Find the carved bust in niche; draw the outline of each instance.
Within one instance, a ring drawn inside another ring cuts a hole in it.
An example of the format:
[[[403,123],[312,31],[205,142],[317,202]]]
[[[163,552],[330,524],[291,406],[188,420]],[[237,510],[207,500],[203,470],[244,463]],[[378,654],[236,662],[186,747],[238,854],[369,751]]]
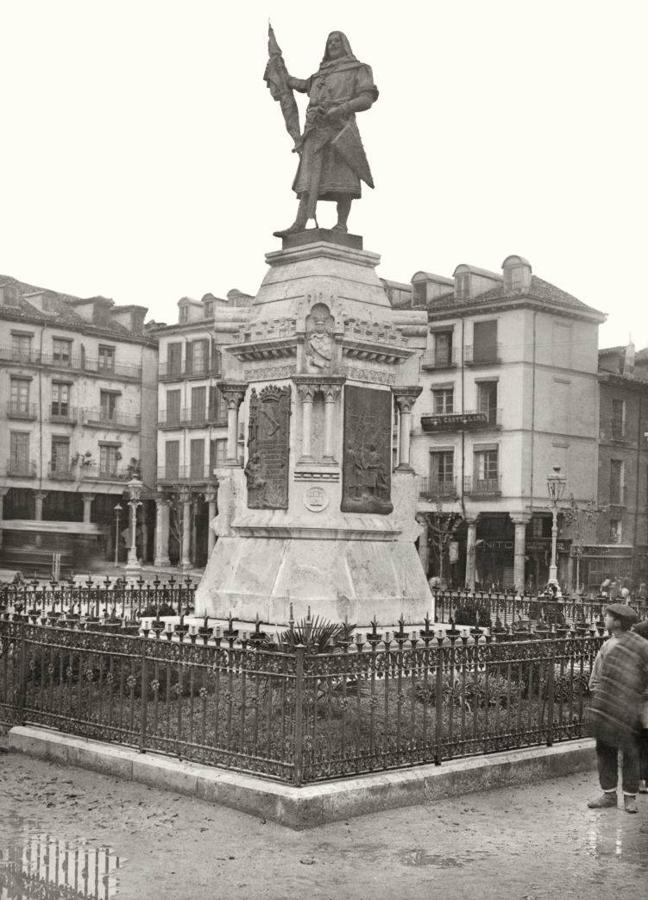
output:
[[[329,309],[324,303],[317,303],[312,308],[306,319],[306,337],[305,358],[307,371],[314,374],[323,374],[331,372],[333,364],[334,340],[333,336],[334,318],[331,314]]]

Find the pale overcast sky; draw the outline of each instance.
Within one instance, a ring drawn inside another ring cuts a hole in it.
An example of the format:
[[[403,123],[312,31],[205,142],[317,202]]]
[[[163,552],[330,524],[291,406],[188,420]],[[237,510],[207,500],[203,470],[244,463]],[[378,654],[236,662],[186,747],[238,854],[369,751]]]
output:
[[[646,41],[648,6],[644,0],[453,0],[392,3],[330,0],[320,3],[275,0],[229,3],[201,0],[59,0],[0,2],[0,95],[3,100],[0,237],[0,273],[79,296],[101,294],[121,303],[144,304],[156,320],[174,321],[180,296],[224,295],[232,286],[255,293],[265,270],[264,253],[280,246],[272,231],[293,221],[295,203],[291,188],[296,162],[280,113],[263,82],[267,21],[270,16],[291,74],[304,78],[317,69],[329,30],[345,30],[357,57],[373,66],[380,101],[357,118],[377,185],[352,210],[349,229],[364,236],[365,247],[382,255],[381,276],[406,281],[420,268],[449,276],[460,262],[498,270],[504,257],[516,252],[530,259],[534,272],[610,315],[601,332],[601,345],[625,342],[630,331],[638,347],[648,344],[648,295],[644,273],[647,210]],[[324,224],[332,222],[333,207],[327,203]]]

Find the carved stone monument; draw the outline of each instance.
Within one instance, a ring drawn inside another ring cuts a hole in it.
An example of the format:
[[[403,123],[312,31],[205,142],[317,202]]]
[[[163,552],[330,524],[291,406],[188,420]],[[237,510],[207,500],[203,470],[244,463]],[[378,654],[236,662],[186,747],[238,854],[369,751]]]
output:
[[[296,187],[301,202],[297,220],[282,236],[282,248],[265,256],[269,267],[250,308],[231,310],[216,307],[215,339],[221,344],[224,380],[220,385],[228,407],[227,465],[218,467],[218,514],[211,523],[218,537],[196,595],[196,614],[254,620],[257,614],[266,622],[287,623],[292,603],[296,619],[311,611],[328,618],[367,625],[375,615],[381,624],[394,624],[402,613],[407,622],[420,621],[432,608],[432,597],[414,544],[422,529],[416,521],[416,479],[409,460],[411,406],[419,392],[419,356],[426,343],[427,319],[425,311],[392,308],[376,269],[380,256],[364,250],[362,237],[345,232],[351,198],[359,195],[360,180],[371,181],[354,114],[369,107],[377,97],[370,69],[354,59],[345,36],[335,33],[327,40],[325,56],[317,73],[303,83],[289,77],[272,34],[266,78],[301,156]],[[333,230],[304,228],[319,198],[338,201],[338,224]],[[292,89],[307,91],[310,99],[304,132],[300,133]],[[338,193],[321,187],[338,170],[347,179]],[[239,460],[240,424],[246,424],[245,459]]]

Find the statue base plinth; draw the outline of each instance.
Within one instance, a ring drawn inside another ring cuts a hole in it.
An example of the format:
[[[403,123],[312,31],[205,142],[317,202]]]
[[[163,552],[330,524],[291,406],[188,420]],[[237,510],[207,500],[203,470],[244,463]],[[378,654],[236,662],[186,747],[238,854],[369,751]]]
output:
[[[315,228],[313,229],[308,229],[288,235],[282,238],[282,249],[288,249],[318,242],[324,242],[336,244],[358,250],[363,250],[363,239],[360,235],[350,234],[333,229]]]

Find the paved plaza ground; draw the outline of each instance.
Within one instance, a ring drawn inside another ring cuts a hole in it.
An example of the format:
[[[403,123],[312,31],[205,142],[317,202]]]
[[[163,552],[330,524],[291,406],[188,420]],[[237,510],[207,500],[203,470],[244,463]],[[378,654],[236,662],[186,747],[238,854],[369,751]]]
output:
[[[586,809],[586,800],[597,792],[595,774],[566,777],[523,788],[502,789],[353,819],[297,833],[234,811],[91,772],[0,752],[0,860],[37,838],[47,841],[52,836],[72,848],[111,848],[111,866],[120,861],[116,879],[107,879],[99,896],[129,900],[202,900],[241,900],[303,898],[310,900],[393,900],[499,898],[527,899],[643,897],[648,895],[648,796],[640,796],[640,815],[630,816],[621,809],[595,812]]]

